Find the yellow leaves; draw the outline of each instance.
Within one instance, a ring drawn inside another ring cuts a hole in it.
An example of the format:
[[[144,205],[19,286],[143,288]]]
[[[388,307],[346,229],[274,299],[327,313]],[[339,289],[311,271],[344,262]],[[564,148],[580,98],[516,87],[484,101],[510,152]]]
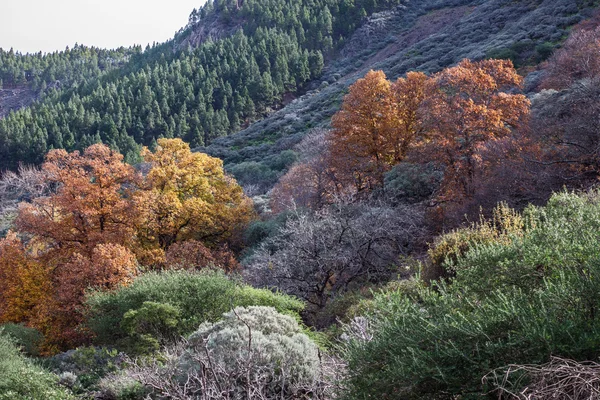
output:
[[[27,257],[24,246],[15,233],[9,232],[6,238],[0,240],[0,322],[18,322],[29,320],[37,313],[36,306],[46,300],[51,292],[51,285],[47,270],[37,261]]]
[[[225,174],[221,160],[201,153],[192,153],[188,145],[179,139],[160,139],[155,154],[145,149],[143,158],[152,165],[146,179],[143,191],[138,192],[138,202],[143,214],[143,220],[140,226],[140,238],[146,249],[159,248],[165,251],[176,242],[195,239],[211,245],[215,245],[226,242],[245,224],[254,216],[252,204],[235,181]]]
[[[224,173],[222,161],[204,154],[190,152],[189,146],[180,140],[160,139],[155,153],[144,149],[144,157],[151,167],[146,177],[139,176],[132,167],[124,163],[121,155],[102,145],[94,145],[82,152],[50,151],[42,168],[56,188],[55,193],[20,206],[16,227],[29,239],[25,247],[14,233],[0,242],[0,321],[27,322],[42,330],[48,339],[47,348],[59,348],[78,344],[86,335],[78,326],[82,318],[79,310],[87,288],[106,290],[130,283],[138,271],[138,260],[149,266],[163,266],[169,249],[174,243],[195,240],[190,246],[180,248],[189,259],[212,262],[232,271],[237,264],[230,251],[225,247],[254,215],[252,203],[233,179]]]

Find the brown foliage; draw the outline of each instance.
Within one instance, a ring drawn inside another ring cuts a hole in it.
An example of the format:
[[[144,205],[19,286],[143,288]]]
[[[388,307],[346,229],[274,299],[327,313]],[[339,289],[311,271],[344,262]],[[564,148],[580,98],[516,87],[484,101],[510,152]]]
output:
[[[596,16],[596,24],[588,25],[582,25],[574,30],[564,44],[562,48],[554,53],[552,57],[548,60],[546,70],[547,75],[543,83],[543,88],[559,89],[563,89],[568,87],[575,82],[582,79],[596,77],[600,72],[600,27],[597,26],[598,20]]]
[[[63,150],[50,151],[41,169],[49,183],[57,187],[56,192],[20,205],[16,226],[22,234],[29,236],[27,247],[22,247],[21,254],[24,265],[45,265],[39,276],[47,276],[48,281],[44,285],[47,296],[30,297],[38,311],[35,315],[22,315],[19,322],[27,321],[46,334],[46,347],[58,348],[78,343],[83,337],[81,332],[75,332],[73,328],[78,323],[77,310],[88,287],[112,288],[128,282],[136,272],[136,262],[129,249],[135,248],[135,225],[139,217],[129,192],[134,186],[136,178],[133,168],[124,163],[121,155],[102,145],[92,145],[82,154],[75,152],[70,154]],[[1,255],[0,262],[5,262],[9,257]]]
[[[28,321],[34,317],[38,311],[37,306],[47,300],[51,292],[51,283],[49,279],[48,272],[41,264],[27,255],[25,247],[16,234],[9,232],[6,238],[0,240],[0,323]]]
[[[232,272],[239,269],[239,264],[230,250],[225,246],[216,250],[212,250],[208,248],[201,242],[194,240],[176,243],[171,246],[166,253],[166,264],[169,269],[173,268],[190,269],[200,269],[214,267],[221,268],[228,272]]]
[[[134,227],[138,217],[132,200],[125,189],[135,181],[135,175],[132,167],[124,163],[122,155],[103,145],[92,145],[82,154],[75,152],[70,154],[63,150],[54,150],[49,153],[42,167],[50,183],[58,186],[56,193],[49,196],[36,198],[30,203],[22,203],[19,210],[16,226],[19,231],[32,236],[37,246],[43,249],[46,254],[44,258],[49,264],[54,266],[69,259],[73,254],[78,253],[90,255],[97,244],[114,243],[129,247],[133,245]]]
[[[472,197],[474,193],[473,184],[476,172],[485,164],[480,152],[488,145],[510,134],[513,128],[519,127],[528,115],[530,102],[523,94],[507,94],[507,90],[520,87],[523,79],[516,73],[510,60],[488,60],[477,62],[463,60],[459,65],[442,71],[434,77],[436,89],[428,101],[428,113],[426,124],[427,134],[431,141],[429,148],[431,159],[444,163],[446,167],[441,199],[446,201],[464,197]]]
[[[403,160],[407,152],[421,130],[419,114],[422,103],[425,99],[429,80],[424,74],[415,72],[408,74],[406,78],[401,78],[393,84],[387,80],[383,71],[370,71],[367,75],[351,86],[339,112],[332,119],[332,142],[330,162],[340,180],[346,186],[353,185],[357,192],[372,190],[383,185],[383,174],[394,165]]]
[[[149,261],[154,265],[164,266],[166,252],[171,263],[202,267],[212,263],[229,271],[237,269],[237,262],[226,246],[253,216],[252,204],[233,179],[224,174],[221,161],[203,154],[193,154],[181,140],[159,140],[159,149],[154,153],[146,151],[145,156],[151,167],[144,181],[130,165],[124,164],[122,156],[103,145],[93,145],[81,153],[56,150],[48,154],[40,172],[46,179],[46,187],[52,187],[53,191],[44,190],[45,195],[21,204],[15,224],[21,236],[26,239],[24,244],[13,234],[0,242],[0,321],[26,322],[42,331],[46,335],[45,351],[52,352],[82,343],[89,337],[82,327],[81,306],[87,289],[110,290],[129,283],[138,272],[138,260]]]
[[[289,209],[298,207],[302,208],[319,209],[331,202],[333,197],[339,191],[334,170],[329,166],[331,141],[329,130],[316,130],[308,135],[297,147],[300,154],[300,161],[293,166],[279,181],[271,193],[271,205],[273,212],[277,213]]]

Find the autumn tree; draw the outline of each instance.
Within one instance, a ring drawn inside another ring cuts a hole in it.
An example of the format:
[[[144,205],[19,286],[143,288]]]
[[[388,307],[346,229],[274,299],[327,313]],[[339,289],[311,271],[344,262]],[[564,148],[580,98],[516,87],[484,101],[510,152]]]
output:
[[[406,77],[402,77],[392,84],[391,90],[395,108],[396,126],[391,130],[387,145],[389,148],[393,149],[393,159],[392,164],[395,165],[403,161],[411,148],[424,133],[423,117],[425,112],[424,105],[432,88],[432,79],[423,73],[414,71],[406,73]]]
[[[15,224],[20,233],[28,238],[27,248],[22,250],[23,265],[44,265],[43,272],[48,274],[52,286],[50,290],[52,299],[40,305],[42,311],[30,322],[46,334],[49,345],[62,348],[78,343],[82,335],[72,329],[78,322],[75,311],[81,303],[85,289],[95,287],[110,289],[127,282],[137,272],[135,259],[132,251],[135,247],[136,208],[129,192],[135,185],[136,176],[133,168],[123,162],[123,156],[103,145],[93,145],[81,153],[56,150],[49,153],[42,168],[49,183],[57,188],[55,192],[47,196],[34,199],[31,203],[21,203]],[[6,257],[1,255],[2,262],[6,262]]]
[[[340,111],[332,117],[332,142],[330,163],[335,169],[342,180],[354,186],[357,191],[370,190],[381,185],[384,173],[393,156],[386,144],[397,123],[394,104],[391,93],[391,84],[382,71],[370,71],[349,88],[349,92],[345,97]]]
[[[138,207],[143,213],[143,220],[138,226],[138,235],[144,247],[143,263],[150,265],[159,265],[164,262],[165,252],[175,243],[190,240],[197,240],[210,247],[218,246],[232,241],[245,224],[253,218],[253,208],[251,200],[245,196],[241,188],[234,179],[225,174],[221,160],[202,153],[192,153],[188,144],[178,139],[160,139],[155,153],[145,148],[143,155],[145,160],[149,165],[149,170],[145,178],[145,190],[138,192]]]
[[[486,145],[510,134],[512,129],[521,125],[528,114],[530,102],[524,95],[508,93],[508,91],[520,87],[523,81],[509,60],[487,60],[476,62],[464,60],[456,66],[446,69],[434,76],[436,88],[428,101],[426,126],[427,134],[431,142],[431,158],[441,162],[446,166],[442,197],[446,200],[464,196],[469,197],[473,196],[473,183],[476,173],[484,164],[479,151]]]
[[[31,321],[39,311],[38,306],[49,299],[52,287],[47,269],[39,262],[28,255],[25,247],[22,242],[14,232],[9,232],[6,238],[0,240],[0,323]]]
[[[66,261],[76,253],[90,255],[98,244],[111,243],[133,248],[134,234],[134,226],[138,216],[129,192],[136,179],[133,167],[124,163],[122,155],[103,145],[92,145],[82,153],[77,152],[69,153],[63,150],[54,150],[48,154],[42,168],[46,174],[48,182],[58,187],[55,193],[45,197],[36,198],[30,203],[21,203],[15,227],[21,232],[31,235],[34,241],[44,248],[47,255],[46,260],[56,265]]]
[[[319,209],[332,202],[334,195],[339,192],[339,186],[334,172],[329,163],[330,159],[331,137],[330,131],[322,129],[317,129],[308,134],[296,148],[300,158],[278,182],[271,192],[271,209],[276,213],[287,209],[300,208]]]
[[[357,191],[368,190],[383,186],[383,174],[396,164],[402,161],[422,131],[421,116],[423,102],[426,98],[430,79],[422,73],[412,72],[392,84],[382,71],[370,71],[367,75],[351,86],[339,112],[332,119],[332,135],[331,164],[336,170],[341,179],[353,183]]]

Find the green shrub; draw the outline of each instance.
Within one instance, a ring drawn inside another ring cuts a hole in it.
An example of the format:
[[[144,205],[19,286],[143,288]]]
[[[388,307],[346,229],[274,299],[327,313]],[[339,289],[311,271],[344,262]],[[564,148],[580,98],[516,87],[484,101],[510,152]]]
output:
[[[400,163],[387,172],[384,177],[384,191],[386,196],[394,201],[404,203],[417,203],[426,200],[432,196],[434,192],[439,186],[443,177],[443,173],[432,163],[424,165],[419,165],[408,163]]]
[[[345,353],[349,366],[346,399],[378,398],[389,399],[479,398],[494,387],[482,387],[481,378],[492,370],[511,364],[543,364],[553,355],[578,361],[595,360],[600,356],[600,265],[600,209],[597,192],[587,195],[561,193],[553,196],[546,207],[530,207],[520,219],[514,212],[509,220],[519,222],[514,230],[487,231],[494,223],[480,224],[485,240],[470,244],[466,249],[453,253],[456,274],[450,283],[438,282],[427,288],[423,285],[378,293],[363,309],[362,328],[350,330]]]
[[[259,290],[242,284],[218,271],[193,272],[187,271],[172,271],[168,272],[152,272],[140,276],[130,285],[111,292],[91,292],[86,299],[88,314],[88,326],[96,335],[97,343],[112,344],[126,348],[128,343],[139,333],[148,334],[156,338],[161,335],[159,331],[165,328],[165,315],[163,314],[160,328],[133,324],[138,333],[131,334],[131,326],[123,320],[131,319],[133,323],[142,314],[150,311],[147,304],[145,311],[141,311],[146,301],[168,305],[159,307],[172,307],[178,310],[177,324],[169,327],[169,336],[187,335],[197,329],[200,324],[206,321],[215,322],[226,312],[237,306],[246,306],[259,305],[275,307],[278,311],[296,316],[303,308],[303,304],[294,298],[266,290]],[[129,313],[127,319],[125,315],[132,309],[134,313]],[[166,319],[174,318],[173,314]]]
[[[423,278],[427,281],[435,280],[441,277],[446,278],[455,274],[454,266],[458,258],[467,253],[471,248],[489,243],[504,243],[512,241],[514,237],[522,234],[525,226],[525,222],[522,216],[501,202],[494,210],[491,221],[487,221],[482,216],[479,222],[468,227],[455,230],[439,237],[431,247],[428,253],[430,262],[425,269]]]
[[[234,176],[240,185],[244,186],[247,185],[273,185],[277,180],[278,176],[277,172],[272,170],[269,166],[260,162],[248,161],[228,167],[228,172]]]
[[[40,355],[40,351],[39,346],[42,342],[44,338],[42,334],[37,330],[33,328],[29,328],[21,324],[8,323],[0,325],[0,331],[6,335],[10,336],[14,343],[18,345],[24,353],[30,356],[37,357]]]
[[[96,390],[101,379],[120,370],[126,361],[123,353],[119,353],[117,350],[103,347],[81,347],[79,348],[58,354],[48,359],[44,360],[44,364],[51,370],[59,375],[61,384],[70,387],[74,393],[81,394]]]
[[[59,378],[55,375],[50,373],[35,365],[21,354],[17,346],[6,336],[0,332],[0,400],[66,400],[75,398],[65,388],[61,388],[57,383]]]
[[[455,280],[460,282],[462,286],[468,286],[471,292],[483,296],[489,291],[506,287],[517,287],[526,292],[540,287],[546,278],[556,278],[561,272],[589,274],[594,270],[587,265],[600,261],[600,196],[597,192],[581,195],[563,192],[552,196],[545,207],[537,207],[531,206],[525,210],[522,219],[523,232],[511,235],[509,240],[499,240],[481,241],[454,260],[449,260],[448,266],[456,272]]]
[[[178,338],[177,330],[180,320],[181,311],[173,305],[148,301],[143,303],[141,307],[137,309],[127,311],[123,316],[121,323],[121,328],[126,332],[130,339],[130,343],[127,347],[131,349],[137,354],[149,354],[158,350],[160,345],[174,340]]]

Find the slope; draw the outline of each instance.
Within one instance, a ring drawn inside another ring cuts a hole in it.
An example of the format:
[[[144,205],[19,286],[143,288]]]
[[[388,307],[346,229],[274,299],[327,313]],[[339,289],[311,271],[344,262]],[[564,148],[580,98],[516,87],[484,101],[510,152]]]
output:
[[[243,185],[254,187],[254,193],[265,193],[294,160],[293,148],[310,129],[328,126],[330,117],[337,111],[348,86],[371,69],[382,69],[390,78],[395,79],[411,69],[430,73],[438,71],[465,58],[478,59],[489,57],[511,57],[524,72],[533,71],[527,78],[527,90],[534,89],[539,74],[528,66],[537,64],[565,39],[571,26],[590,15],[596,5],[590,1],[554,0],[416,0],[373,15],[349,39],[336,59],[327,66],[320,81],[311,83],[311,90],[282,109],[234,135],[214,140],[208,147],[198,149],[224,159],[227,167]]]

